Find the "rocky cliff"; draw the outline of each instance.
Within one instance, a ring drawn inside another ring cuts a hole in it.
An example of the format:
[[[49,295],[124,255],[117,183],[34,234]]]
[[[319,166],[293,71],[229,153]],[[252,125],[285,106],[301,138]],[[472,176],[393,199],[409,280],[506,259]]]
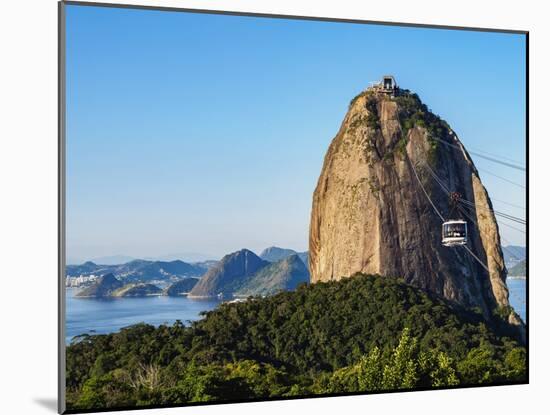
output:
[[[402,277],[406,282],[468,307],[477,308],[487,317],[498,311],[509,315],[509,320],[518,324],[518,318],[509,308],[506,276],[497,223],[493,214],[491,202],[468,153],[447,123],[432,113],[416,95],[406,90],[398,90],[394,97],[368,88],[352,100],[339,131],[328,149],[314,195],[310,222],[309,261],[312,282],[338,280],[358,272]],[[441,243],[441,220],[427,198],[420,182],[444,218],[458,217],[467,221],[469,234],[468,248],[487,266],[488,271],[469,254],[464,247],[444,247]],[[473,208],[465,210],[469,217],[452,207],[448,191],[459,192],[462,198],[473,203]],[[429,173],[430,168],[440,180],[440,185]]]

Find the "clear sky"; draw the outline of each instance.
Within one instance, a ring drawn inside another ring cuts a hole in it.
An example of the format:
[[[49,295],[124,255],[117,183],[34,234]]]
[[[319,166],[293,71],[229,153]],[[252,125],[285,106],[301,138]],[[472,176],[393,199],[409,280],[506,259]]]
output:
[[[215,258],[245,247],[258,252],[271,244],[306,251],[312,195],[327,147],[337,131],[352,97],[385,74],[393,74],[400,86],[415,91],[430,108],[449,122],[467,148],[499,154],[525,165],[525,39],[523,35],[341,23],[196,14],[69,5],[67,9],[67,253],[69,262],[109,255],[148,257],[184,252],[199,252]],[[525,211],[499,201],[525,207],[525,173],[474,157],[496,209],[524,218]],[[525,244],[525,234],[501,225],[504,244]],[[522,186],[512,185],[486,172],[500,175]]]

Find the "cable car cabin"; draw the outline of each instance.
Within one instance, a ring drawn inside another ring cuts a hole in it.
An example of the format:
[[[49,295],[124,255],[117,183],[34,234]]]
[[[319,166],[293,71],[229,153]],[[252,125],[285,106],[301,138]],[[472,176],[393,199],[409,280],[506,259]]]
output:
[[[462,220],[450,220],[443,223],[442,228],[442,244],[445,246],[450,246],[465,245],[467,242],[467,223]]]

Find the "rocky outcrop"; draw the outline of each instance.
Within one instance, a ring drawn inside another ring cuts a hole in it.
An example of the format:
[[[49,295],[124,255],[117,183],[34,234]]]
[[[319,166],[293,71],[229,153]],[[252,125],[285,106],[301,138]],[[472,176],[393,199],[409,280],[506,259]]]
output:
[[[496,310],[508,310],[508,292],[505,281],[506,273],[500,243],[498,226],[492,211],[491,202],[470,157],[448,124],[430,112],[415,94],[400,89],[394,98],[368,89],[353,100],[338,133],[330,144],[314,194],[310,225],[309,262],[312,282],[336,280],[348,277],[358,272],[402,277],[406,282],[465,306],[479,308],[487,318]],[[420,182],[444,218],[459,217],[467,221],[469,234],[468,248],[487,266],[488,271],[462,247],[444,247],[441,243],[441,220],[428,200]],[[472,208],[461,212],[452,208],[448,193],[444,187],[474,204]],[[441,185],[430,175],[429,168],[441,179]]]
[[[216,296],[227,297],[231,297],[233,294],[243,283],[246,280],[260,269],[268,265],[269,261],[264,261],[250,250],[244,249],[227,255],[216,265],[207,271],[204,275],[189,293],[189,297],[212,297]]]

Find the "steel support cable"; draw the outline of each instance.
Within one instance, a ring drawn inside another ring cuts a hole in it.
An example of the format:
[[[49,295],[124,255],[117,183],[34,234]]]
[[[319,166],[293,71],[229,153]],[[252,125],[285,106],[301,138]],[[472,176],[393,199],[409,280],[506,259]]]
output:
[[[483,153],[488,156],[494,157],[498,159],[504,160],[515,164],[522,167],[524,166],[524,163],[515,159],[514,159],[504,156],[491,153],[485,150],[468,146],[470,149],[478,153]]]
[[[429,196],[422,183],[415,168],[413,163],[412,163],[409,158],[409,163],[420,186],[426,197],[430,203],[434,210],[443,222],[445,222],[444,218],[434,204]]]
[[[467,217],[472,223],[477,223],[477,220],[476,220],[466,211],[464,207],[460,206],[459,205],[459,209],[463,215]],[[509,249],[500,244],[501,248],[506,252],[517,260],[522,260],[516,255]],[[479,227],[478,225],[477,228],[479,232],[484,234]],[[501,240],[502,238],[504,241],[504,238],[499,235]]]
[[[429,166],[427,162],[425,165],[426,169],[427,167],[428,172],[432,177],[442,188],[447,194],[451,194],[450,190],[431,168]]]
[[[476,156],[502,165],[522,171],[526,171],[525,167],[500,160],[497,159],[499,158],[491,157],[473,151],[469,151],[469,153]],[[458,148],[456,149],[463,150],[460,146],[453,144],[447,142],[436,137],[430,137],[430,139],[440,142],[443,144],[453,148]]]
[[[493,176],[498,178],[513,185],[517,186],[524,189],[526,188],[526,186],[522,184],[515,182],[504,177],[496,174],[488,170],[476,166],[477,170],[479,170]]]
[[[495,209],[486,208],[482,206],[478,206],[472,202],[462,198],[458,200],[464,204],[485,210],[491,212],[496,215],[500,216],[513,221],[520,224],[525,225],[526,225],[526,221],[523,219],[509,214],[494,210]]]
[[[463,207],[459,207],[459,210],[468,218],[469,218],[472,223],[477,222],[467,213]],[[484,263],[483,263],[471,252],[467,246],[464,246],[477,261],[489,272],[487,268]],[[512,295],[518,302],[525,304],[525,301],[520,298],[513,293],[509,290],[508,289],[508,293]],[[512,255],[509,250],[507,250],[501,243],[501,248],[507,252],[512,256],[519,260],[520,259],[514,256],[516,255]],[[483,233],[479,227],[478,225],[478,229],[480,233]]]
[[[526,210],[526,208],[522,206],[517,205],[492,197],[491,199],[492,201],[496,201],[519,209]]]
[[[517,260],[520,261],[523,259],[517,257],[517,256],[512,254],[511,249],[508,249],[501,244],[501,248],[506,252],[508,253]],[[525,304],[525,300],[522,299],[509,290],[508,289],[509,294],[510,294],[519,302],[523,304]],[[473,219],[465,212],[463,208],[462,209],[463,213],[471,220]],[[503,237],[500,238],[506,241]],[[478,226],[479,231],[481,232],[481,231]]]
[[[420,185],[426,197],[432,206],[435,212],[436,212],[443,222],[445,222],[445,220],[441,214],[432,201],[421,182],[421,181],[415,168],[413,164],[409,158],[409,162],[418,182]],[[487,266],[469,249],[467,245],[462,245],[469,254],[489,273],[490,272]]]
[[[488,272],[490,272],[488,268],[473,252],[469,249],[467,245],[462,245],[469,254]]]
[[[510,220],[523,225],[526,225],[526,221],[524,219],[498,211],[492,209],[477,205],[464,199],[460,199],[459,201],[465,205],[473,207],[490,212],[496,215]]]
[[[476,259],[477,263],[478,262],[489,274],[490,272],[487,266],[470,250],[467,245],[463,245],[463,246],[468,253],[470,253],[471,256]],[[509,291],[511,290],[508,290],[508,293],[512,295],[515,299],[521,303],[525,304],[525,301],[521,299],[514,294]]]
[[[524,234],[526,233],[525,231],[511,225],[505,222],[501,222],[503,221],[499,222],[500,225],[503,225],[510,228],[515,230]],[[470,209],[474,209],[475,208],[475,204],[474,206],[463,205],[466,207]]]
[[[518,228],[507,223],[503,222],[499,222],[500,225],[503,225],[511,229],[513,229],[524,234],[526,234],[526,232],[525,231]]]
[[[431,169],[426,162],[425,166],[428,172],[432,177],[449,196],[451,192],[448,187],[443,183],[442,179],[438,177],[436,173]],[[489,211],[496,215],[499,215],[520,224],[526,224],[525,220],[522,219],[509,214],[493,210],[487,208],[485,209]],[[462,198],[459,200],[464,203],[467,203],[473,206],[478,207],[474,203]]]
[[[426,197],[432,206],[435,212],[436,212],[443,222],[445,221],[443,217],[435,206],[422,184],[417,172],[412,162],[411,163],[409,159],[409,162],[417,180],[419,183]],[[480,259],[471,251],[467,245],[462,245],[467,252],[489,273],[490,272],[486,264]],[[445,186],[437,180],[436,176],[431,176],[446,190]],[[474,221],[470,218],[473,224]],[[428,167],[429,171],[432,170]],[[433,171],[431,172],[436,174]]]

